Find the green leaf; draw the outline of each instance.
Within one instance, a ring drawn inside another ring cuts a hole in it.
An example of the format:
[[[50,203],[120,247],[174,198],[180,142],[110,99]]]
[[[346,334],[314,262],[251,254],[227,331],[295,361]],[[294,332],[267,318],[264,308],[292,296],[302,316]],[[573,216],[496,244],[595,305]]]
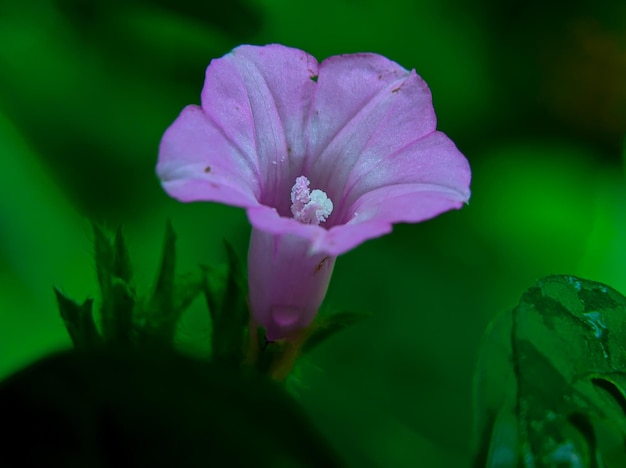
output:
[[[174,308],[174,286],[175,274],[176,252],[176,235],[173,230],[171,222],[167,221],[166,227],[161,266],[156,283],[153,301],[155,308],[166,314]]]
[[[135,304],[135,292],[132,283],[132,272],[129,256],[122,233],[119,228],[113,240],[94,222],[93,226],[94,236],[94,254],[98,279],[101,292],[100,314],[102,323],[102,333],[105,342],[127,345],[131,344],[133,340],[133,315]]]
[[[207,281],[206,272],[202,269],[201,271],[178,276],[175,283],[173,303],[174,303],[174,309],[181,313],[187,309],[191,304],[204,290]]]
[[[221,265],[217,266],[201,266],[206,276],[207,281],[204,290],[203,290],[212,322],[214,322],[219,314],[220,314],[223,307],[223,303],[229,272],[228,265]]]
[[[110,305],[105,316],[103,313],[103,330],[108,331],[105,336],[108,343],[114,343],[124,345],[131,345],[134,340],[133,325],[133,317],[135,306],[135,295],[134,288],[118,277],[112,277],[108,301]]]
[[[132,267],[128,250],[121,227],[119,227],[116,232],[113,244],[114,254],[112,274],[128,284],[132,284]]]
[[[247,282],[243,266],[232,246],[226,242],[225,243],[228,260],[228,267],[225,273],[217,269],[205,269],[208,277],[204,291],[213,323],[212,332],[212,342],[213,358],[219,361],[237,365],[241,363],[243,359],[244,340],[248,332],[247,328],[249,317],[247,302]]]
[[[487,332],[481,349],[475,381],[475,394],[477,433],[482,437],[476,466],[596,466],[626,466],[626,397],[626,298],[606,285],[570,276],[553,276],[542,279],[525,293],[517,307],[510,313],[496,319]]]
[[[101,227],[94,223],[93,222],[94,242],[94,256],[96,267],[98,281],[103,297],[103,301],[108,295],[112,280],[112,273],[114,269],[115,259],[115,254],[110,240]]]
[[[61,316],[76,349],[83,349],[100,345],[102,340],[97,330],[93,317],[93,299],[87,299],[84,303],[80,305],[66,296],[55,287],[54,290]]]
[[[371,316],[367,314],[350,312],[342,312],[324,316],[319,316],[311,326],[311,331],[302,348],[303,353],[309,352],[323,342],[337,333],[358,323]]]
[[[166,223],[161,262],[152,296],[136,314],[136,330],[139,342],[144,345],[150,343],[159,342],[168,346],[172,345],[176,327],[180,316],[181,310],[175,308],[174,302],[175,288],[176,236],[170,221]]]
[[[202,291],[206,282],[206,274],[202,271],[182,277],[176,277],[176,235],[169,220],[166,226],[161,264],[152,296],[136,313],[136,331],[139,340],[142,344],[157,343],[170,347],[173,345],[174,337],[178,323],[182,314]]]

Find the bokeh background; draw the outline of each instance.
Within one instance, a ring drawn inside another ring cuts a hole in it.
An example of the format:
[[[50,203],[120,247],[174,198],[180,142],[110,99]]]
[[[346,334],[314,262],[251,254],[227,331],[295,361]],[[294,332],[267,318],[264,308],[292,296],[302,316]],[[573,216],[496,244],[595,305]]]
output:
[[[213,204],[179,204],[165,196],[154,174],[159,137],[186,104],[198,102],[207,63],[238,45],[277,42],[304,49],[321,59],[334,54],[364,51],[378,52],[417,72],[429,83],[441,128],[467,156],[474,171],[470,206],[422,224],[397,226],[392,235],[368,242],[338,260],[326,303],[330,309],[369,312],[373,317],[325,343],[301,363],[293,383],[294,392],[318,427],[352,466],[468,466],[472,458],[472,375],[481,335],[491,318],[513,306],[523,291],[544,275],[564,272],[603,282],[626,293],[626,195],[623,162],[626,121],[626,3],[619,1],[522,2],[439,0],[320,0],[313,2],[278,0],[119,0],[99,1],[77,0],[0,1],[0,363],[0,379],[44,355],[71,346],[55,307],[52,285],[81,300],[96,291],[88,217],[112,227],[123,224],[137,271],[138,289],[147,290],[153,280],[166,219],[171,219],[179,237],[179,271],[192,271],[197,265],[224,261],[221,239],[227,238],[244,257],[250,228],[243,211]],[[206,354],[209,323],[201,300],[185,316],[179,331],[180,348],[192,354]]]

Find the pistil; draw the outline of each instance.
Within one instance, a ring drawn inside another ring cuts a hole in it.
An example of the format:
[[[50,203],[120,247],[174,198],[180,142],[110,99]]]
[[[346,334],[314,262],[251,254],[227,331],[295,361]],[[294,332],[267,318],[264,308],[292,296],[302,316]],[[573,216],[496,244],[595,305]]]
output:
[[[331,200],[324,191],[318,189],[310,190],[310,182],[306,176],[299,176],[296,180],[291,192],[291,200],[292,202],[291,209],[294,219],[303,223],[318,225],[323,222],[325,222],[332,212],[333,208],[333,204]]]

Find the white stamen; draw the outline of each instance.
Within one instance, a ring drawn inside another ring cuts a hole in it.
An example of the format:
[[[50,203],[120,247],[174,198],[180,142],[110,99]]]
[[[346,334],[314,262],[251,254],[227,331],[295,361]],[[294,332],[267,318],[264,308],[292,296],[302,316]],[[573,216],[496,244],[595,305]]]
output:
[[[304,175],[297,178],[291,192],[291,200],[292,202],[291,209],[294,219],[303,223],[318,225],[326,220],[333,210],[333,203],[323,190],[316,189],[311,192],[309,188],[310,182]]]

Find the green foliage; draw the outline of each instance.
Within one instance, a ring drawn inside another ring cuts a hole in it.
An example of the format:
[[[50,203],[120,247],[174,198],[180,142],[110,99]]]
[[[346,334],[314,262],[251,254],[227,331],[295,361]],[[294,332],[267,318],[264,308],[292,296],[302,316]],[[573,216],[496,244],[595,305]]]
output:
[[[225,242],[227,263],[219,267],[200,267],[198,271],[183,275],[176,274],[176,235],[169,221],[166,226],[161,263],[152,293],[146,296],[138,296],[134,286],[133,269],[123,233],[120,228],[112,236],[94,224],[94,254],[100,291],[99,314],[101,325],[99,331],[94,320],[93,300],[89,299],[80,305],[56,290],[59,310],[76,349],[86,349],[102,345],[145,348],[164,347],[173,349],[177,328],[182,314],[200,294],[204,295],[209,311],[212,332],[210,337],[212,361],[233,368],[245,367],[247,375],[269,375],[282,382],[292,370],[296,360],[302,353],[308,352],[339,331],[361,320],[365,315],[343,313],[321,316],[308,328],[292,339],[276,343],[266,343],[263,329],[251,328],[245,267],[230,244]]]
[[[132,341],[132,320],[135,303],[135,292],[132,283],[132,272],[129,257],[122,232],[118,230],[112,240],[102,228],[94,224],[93,228],[94,236],[94,254],[99,285],[101,293],[100,315],[102,323],[102,334],[105,342],[129,345]]]
[[[58,288],[54,288],[60,313],[74,345],[75,349],[80,349],[92,347],[100,345],[102,340],[97,330],[93,315],[93,299],[86,299],[81,305],[66,297]]]
[[[328,315],[322,315],[318,316],[313,325],[309,336],[303,346],[302,351],[304,353],[310,352],[320,344],[337,333],[358,323],[371,316],[368,314],[349,312],[341,312]]]
[[[177,325],[182,314],[201,292],[204,286],[206,279],[203,271],[179,277],[176,274],[176,236],[170,222],[167,222],[161,264],[157,277],[152,296],[143,302],[137,313],[136,327],[138,331],[138,338],[142,343],[155,342],[171,346],[173,343]]]
[[[524,294],[516,308],[493,322],[484,339],[475,379],[475,394],[477,429],[481,437],[477,466],[499,467],[518,466],[580,466],[601,467],[626,466],[624,443],[626,439],[626,319],[626,298],[608,286],[570,276],[551,276],[541,280]]]
[[[172,347],[177,324],[181,314],[202,291],[206,283],[205,272],[177,277],[175,273],[176,253],[175,243],[176,239],[172,226],[167,223],[161,265],[151,297],[138,297],[134,287],[133,270],[127,246],[122,230],[118,229],[113,236],[97,225],[93,225],[94,239],[94,255],[100,292],[99,315],[101,324],[99,332],[93,317],[93,300],[87,300],[81,305],[68,298],[55,288],[60,313],[76,349],[97,346],[102,344],[125,347],[158,344]]]
[[[71,441],[79,437],[85,450],[71,454],[84,465],[107,456],[107,466],[118,466],[121,447],[132,447],[132,457],[142,466],[163,463],[179,466],[205,466],[207,455],[218,464],[225,460],[238,466],[340,466],[336,456],[310,425],[285,390],[267,378],[283,382],[303,350],[309,350],[336,332],[357,321],[357,314],[338,314],[324,319],[301,334],[300,339],[268,344],[261,330],[250,329],[245,268],[230,245],[226,243],[227,265],[219,268],[201,267],[198,272],[181,276],[176,274],[176,236],[169,222],[166,227],[162,258],[153,290],[146,297],[136,294],[130,257],[121,229],[111,235],[94,225],[94,254],[100,291],[100,331],[94,320],[93,299],[79,305],[56,289],[59,310],[76,349],[73,353],[41,362],[24,375],[19,374],[0,386],[0,407],[14,428],[16,440],[28,429],[19,423],[26,415],[30,425],[40,413],[44,424],[58,424],[54,440],[61,440],[54,451],[32,453],[32,464],[65,464],[70,456]],[[173,348],[177,326],[183,311],[203,292],[206,299],[212,323],[211,360],[202,362],[179,356]],[[54,388],[43,400],[32,401],[32,388],[43,386]],[[108,438],[103,441],[99,432],[103,405],[106,405]],[[22,452],[0,453],[0,462],[12,463]],[[52,435],[43,430],[34,444],[41,444]],[[68,369],[74,377],[72,381],[63,381]],[[7,401],[11,402],[9,413],[1,407]],[[50,411],[64,423],[49,418]],[[308,337],[312,341],[303,347]]]
[[[209,279],[205,284],[204,292],[210,312],[213,325],[212,340],[213,357],[217,360],[237,365],[243,361],[244,340],[247,333],[247,327],[249,315],[247,301],[247,282],[244,268],[231,245],[225,242],[228,261],[226,270],[206,268],[205,271],[209,272]]]

